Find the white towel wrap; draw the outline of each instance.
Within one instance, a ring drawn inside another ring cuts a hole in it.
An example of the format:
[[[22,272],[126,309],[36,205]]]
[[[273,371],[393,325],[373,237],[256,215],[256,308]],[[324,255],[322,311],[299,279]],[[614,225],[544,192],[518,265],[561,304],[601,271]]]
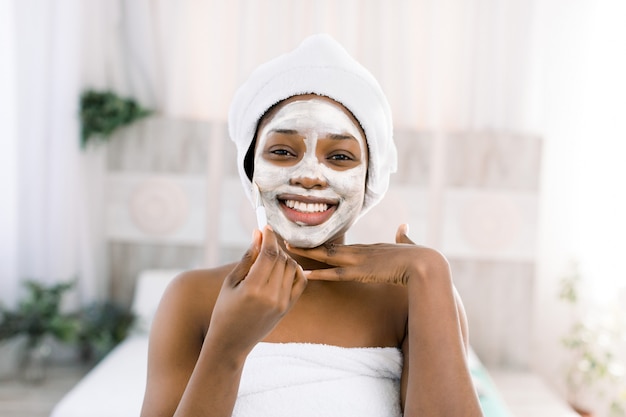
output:
[[[382,417],[401,417],[400,382],[403,360],[402,354],[398,348],[346,348],[328,345],[293,343],[259,343],[248,356],[244,368],[237,401],[232,417],[283,417],[306,417],[310,416],[329,417],[335,416]]]

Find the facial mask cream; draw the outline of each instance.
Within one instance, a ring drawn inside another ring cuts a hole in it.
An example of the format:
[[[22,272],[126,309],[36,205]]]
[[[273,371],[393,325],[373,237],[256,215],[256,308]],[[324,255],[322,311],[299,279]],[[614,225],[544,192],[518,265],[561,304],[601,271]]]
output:
[[[284,105],[266,122],[258,133],[253,181],[261,190],[261,199],[267,215],[267,221],[280,236],[294,246],[303,247],[315,247],[343,234],[357,219],[363,204],[367,166],[367,151],[364,137],[359,128],[337,103],[324,99],[313,98],[293,101]],[[358,164],[347,169],[339,169],[318,156],[318,147],[323,140],[358,141],[360,157]],[[285,149],[280,152],[288,152],[290,140],[304,142],[304,151],[295,164],[288,165],[276,163],[263,157],[267,150],[268,138],[277,132],[286,132]]]

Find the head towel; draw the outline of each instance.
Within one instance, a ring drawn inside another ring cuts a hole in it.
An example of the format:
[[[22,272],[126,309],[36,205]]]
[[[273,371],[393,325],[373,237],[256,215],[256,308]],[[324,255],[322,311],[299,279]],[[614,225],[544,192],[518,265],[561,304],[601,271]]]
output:
[[[244,170],[244,158],[254,137],[258,122],[265,112],[276,103],[293,96],[303,94],[315,94],[329,97],[340,103],[350,111],[360,123],[365,133],[369,151],[368,177],[362,214],[380,201],[388,188],[390,174],[397,170],[397,152],[393,139],[393,127],[390,107],[378,82],[368,70],[350,56],[344,48],[327,34],[317,34],[307,38],[295,49],[263,64],[257,68],[235,94],[229,113],[229,133],[237,148],[237,157],[238,169],[247,196],[252,202],[252,185]]]

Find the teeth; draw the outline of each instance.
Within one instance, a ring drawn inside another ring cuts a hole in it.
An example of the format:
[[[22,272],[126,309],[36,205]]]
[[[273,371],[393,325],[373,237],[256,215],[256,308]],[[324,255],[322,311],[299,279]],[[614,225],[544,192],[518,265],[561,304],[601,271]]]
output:
[[[328,210],[328,204],[322,203],[306,203],[298,201],[292,200],[286,200],[285,202],[286,206],[292,209],[302,212],[312,213],[317,212],[322,212]]]

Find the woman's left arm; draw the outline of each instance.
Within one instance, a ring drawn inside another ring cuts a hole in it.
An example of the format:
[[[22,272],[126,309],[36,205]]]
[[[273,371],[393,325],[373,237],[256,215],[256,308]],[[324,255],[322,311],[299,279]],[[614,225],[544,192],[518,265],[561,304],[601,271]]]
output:
[[[334,265],[332,268],[307,272],[307,279],[314,280],[350,281],[400,284],[407,287],[409,299],[408,325],[406,338],[403,346],[406,362],[403,377],[403,404],[405,416],[454,417],[480,417],[482,412],[467,363],[467,334],[464,311],[453,284],[448,262],[438,251],[413,244],[406,236],[395,239],[401,243],[393,244],[353,245],[327,245],[312,249],[287,248],[294,253]],[[404,234],[402,226],[397,234]]]
[[[465,347],[466,355],[469,350],[469,339],[467,318],[463,303],[461,298],[456,288],[453,285],[453,290],[458,314],[459,322],[460,327],[462,335],[463,343]],[[396,243],[401,244],[406,244],[417,245],[408,236],[408,226],[405,224],[403,224],[398,227],[396,234]]]

